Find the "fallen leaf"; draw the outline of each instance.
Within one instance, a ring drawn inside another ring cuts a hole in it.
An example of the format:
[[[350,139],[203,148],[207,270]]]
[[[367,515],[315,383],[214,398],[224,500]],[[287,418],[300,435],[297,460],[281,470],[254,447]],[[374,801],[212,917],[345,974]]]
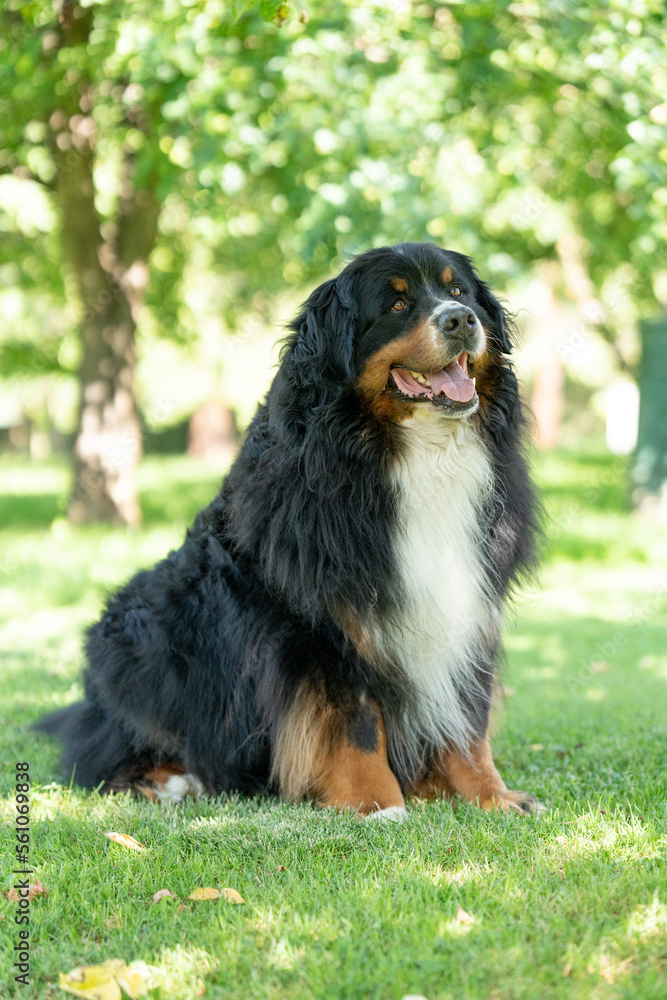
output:
[[[177,898],[170,890],[166,889],[161,889],[156,892],[152,898],[152,903],[158,903],[161,899],[172,898],[174,899]]]
[[[110,831],[104,835],[114,842],[138,852],[147,850],[147,848],[142,844],[129,835],[128,835]]]
[[[197,901],[214,900],[219,898],[221,894],[220,890],[210,887],[202,887],[196,889],[190,894],[188,898]]]
[[[544,750],[544,745],[539,743],[535,743],[531,745],[531,751],[535,752],[539,752]]]
[[[183,903],[181,903],[177,908],[177,912],[190,909],[190,907]]]
[[[116,976],[117,981],[127,995],[134,1000],[139,997],[147,994],[151,980],[151,971],[145,962],[139,960],[132,963]]]
[[[69,972],[59,974],[59,988],[74,995],[93,1000],[121,1000],[121,989],[133,1000],[147,994],[151,977],[150,968],[142,961],[135,961],[128,966],[124,961],[117,959],[110,959],[100,965],[77,967]]]
[[[35,881],[28,886],[28,896],[19,897],[17,890],[15,888],[11,888],[6,895],[6,896],[9,901],[16,902],[21,898],[26,898],[30,901],[41,895],[48,895],[48,889],[41,883],[39,879],[35,879]]]
[[[278,872],[283,872],[287,870],[285,865],[279,865],[277,869]]]
[[[246,902],[242,897],[238,892],[238,891],[232,888],[223,888],[222,893],[226,900],[231,903],[236,904],[243,904]]]
[[[475,918],[469,914],[459,906],[457,908],[456,919],[459,923],[464,924],[471,924],[475,922]]]
[[[568,962],[564,968],[563,969],[562,974],[564,977],[568,977],[571,973],[573,966],[572,962]]]
[[[84,967],[78,967],[69,972],[59,974],[59,988],[72,994],[92,1000],[121,1000],[121,991],[115,976],[125,970],[125,964],[122,960],[112,959],[100,965]]]

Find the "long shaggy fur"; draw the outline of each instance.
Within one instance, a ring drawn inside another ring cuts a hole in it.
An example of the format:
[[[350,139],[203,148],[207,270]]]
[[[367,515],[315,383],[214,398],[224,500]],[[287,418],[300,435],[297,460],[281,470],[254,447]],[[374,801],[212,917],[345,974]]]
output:
[[[64,767],[83,786],[124,787],[163,761],[176,761],[213,793],[275,789],[293,797],[300,786],[298,746],[308,758],[314,720],[304,715],[289,729],[298,691],[313,690],[352,736],[364,723],[364,705],[378,705],[386,725],[390,764],[403,788],[415,780],[443,740],[464,746],[468,737],[484,735],[499,646],[498,625],[507,590],[534,558],[535,504],[521,446],[523,421],[516,379],[507,357],[511,348],[507,316],[467,259],[427,244],[404,244],[363,254],[313,293],[294,322],[268,397],[259,408],[219,495],[198,515],[183,544],[153,568],[139,573],[113,597],[86,637],[85,700],[43,720],[40,727],[65,741]],[[415,614],[404,565],[405,481],[400,474],[415,427],[378,415],[358,391],[360,374],[391,339],[384,326],[388,283],[397,273],[425,288],[448,261],[467,277],[486,336],[489,357],[479,411],[450,432],[462,435],[441,482],[455,484],[451,503],[469,505],[458,527],[459,565],[446,568],[474,590],[487,624],[466,643],[467,655],[449,664],[444,650],[441,675],[431,660],[424,676],[410,670],[401,651],[412,647],[405,633],[406,615]],[[474,445],[479,483],[471,500],[466,493],[466,433]],[[444,712],[456,702],[454,716],[434,721],[427,691]],[[283,765],[286,787],[280,790],[281,746],[291,746],[292,759]],[[303,793],[312,761],[303,760]]]

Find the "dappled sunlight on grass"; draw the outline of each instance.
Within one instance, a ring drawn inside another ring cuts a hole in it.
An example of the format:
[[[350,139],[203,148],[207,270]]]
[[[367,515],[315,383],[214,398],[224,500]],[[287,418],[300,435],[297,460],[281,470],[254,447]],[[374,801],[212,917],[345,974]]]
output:
[[[199,994],[217,1000],[313,1000],[312,983],[324,983],[322,995],[355,998],[368,994],[368,969],[380,970],[387,997],[421,992],[431,1000],[552,997],[556,1000],[614,1000],[630,987],[644,1000],[662,1000],[666,939],[663,900],[667,900],[667,717],[667,590],[661,591],[665,539],[659,531],[623,514],[622,464],[601,454],[537,456],[550,510],[557,515],[576,502],[578,513],[558,520],[541,586],[519,600],[505,630],[508,655],[493,739],[497,762],[508,785],[537,795],[549,809],[541,818],[488,814],[461,803],[412,801],[404,824],[379,826],[355,817],[241,795],[161,806],[125,795],[104,798],[58,781],[57,746],[24,726],[42,712],[79,698],[82,630],[97,616],[105,596],[137,567],[150,565],[179,543],[190,520],[215,491],[218,472],[188,459],[147,459],[140,470],[147,522],[138,533],[92,526],[75,530],[61,516],[67,471],[57,464],[27,467],[9,461],[4,511],[25,510],[25,520],[0,521],[2,553],[0,580],[3,701],[0,711],[0,760],[29,759],[33,776],[32,816],[36,875],[48,887],[49,897],[34,906],[35,978],[46,1000],[58,971],[115,957],[145,961],[155,969],[164,1000],[190,1000]],[[188,900],[194,887],[236,888],[245,905]],[[148,849],[138,854],[108,840],[107,830],[131,835]],[[5,783],[0,812],[3,822],[13,817],[12,787]],[[150,902],[163,887],[176,895],[172,901]],[[0,916],[11,912],[6,900],[0,900]],[[530,992],[516,992],[516,983],[530,984]],[[602,484],[592,493],[591,475]]]

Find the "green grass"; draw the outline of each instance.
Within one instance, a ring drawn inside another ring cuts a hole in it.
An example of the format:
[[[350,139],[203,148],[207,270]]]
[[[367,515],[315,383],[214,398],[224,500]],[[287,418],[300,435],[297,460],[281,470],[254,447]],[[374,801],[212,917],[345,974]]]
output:
[[[0,898],[0,930],[4,951],[0,983],[2,997],[56,997],[58,972],[110,959],[144,960],[156,968],[157,996],[182,1000],[198,997],[251,1000],[395,998],[421,993],[430,1000],[533,1000],[537,998],[662,998],[667,992],[667,535],[626,513],[624,463],[591,449],[539,457],[538,472],[546,498],[550,540],[541,586],[519,600],[507,626],[506,698],[496,721],[495,753],[506,782],[538,795],[550,808],[540,820],[482,814],[470,806],[415,804],[405,825],[379,828],[347,816],[266,801],[231,798],[164,808],[122,797],[103,798],[57,782],[57,747],[24,727],[42,712],[78,697],[82,628],[97,616],[104,593],[178,544],[195,511],[214,493],[217,476],[187,459],[151,459],[141,470],[145,527],[136,534],[100,528],[72,529],[62,517],[68,474],[60,465],[31,466],[4,458],[0,466],[0,645],[3,651],[0,727],[4,859],[13,855],[12,764],[27,759],[33,771],[32,838],[34,870],[50,893],[31,904],[32,986],[14,986],[7,958],[16,939],[15,904]],[[167,887],[183,901],[196,886],[235,887],[245,899],[243,907],[221,902],[150,904],[154,891]],[[140,855],[105,839],[107,830],[129,833],[149,848]],[[456,921],[459,906],[475,919],[471,924]],[[8,863],[3,888],[14,884]]]

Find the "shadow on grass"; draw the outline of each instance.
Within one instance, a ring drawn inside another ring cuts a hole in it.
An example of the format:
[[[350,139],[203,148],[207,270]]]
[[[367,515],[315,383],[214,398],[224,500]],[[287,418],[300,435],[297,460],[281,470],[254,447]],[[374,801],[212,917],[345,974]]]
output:
[[[66,510],[66,497],[54,492],[0,495],[0,526],[16,528],[40,528],[50,525],[54,519],[64,514]]]

